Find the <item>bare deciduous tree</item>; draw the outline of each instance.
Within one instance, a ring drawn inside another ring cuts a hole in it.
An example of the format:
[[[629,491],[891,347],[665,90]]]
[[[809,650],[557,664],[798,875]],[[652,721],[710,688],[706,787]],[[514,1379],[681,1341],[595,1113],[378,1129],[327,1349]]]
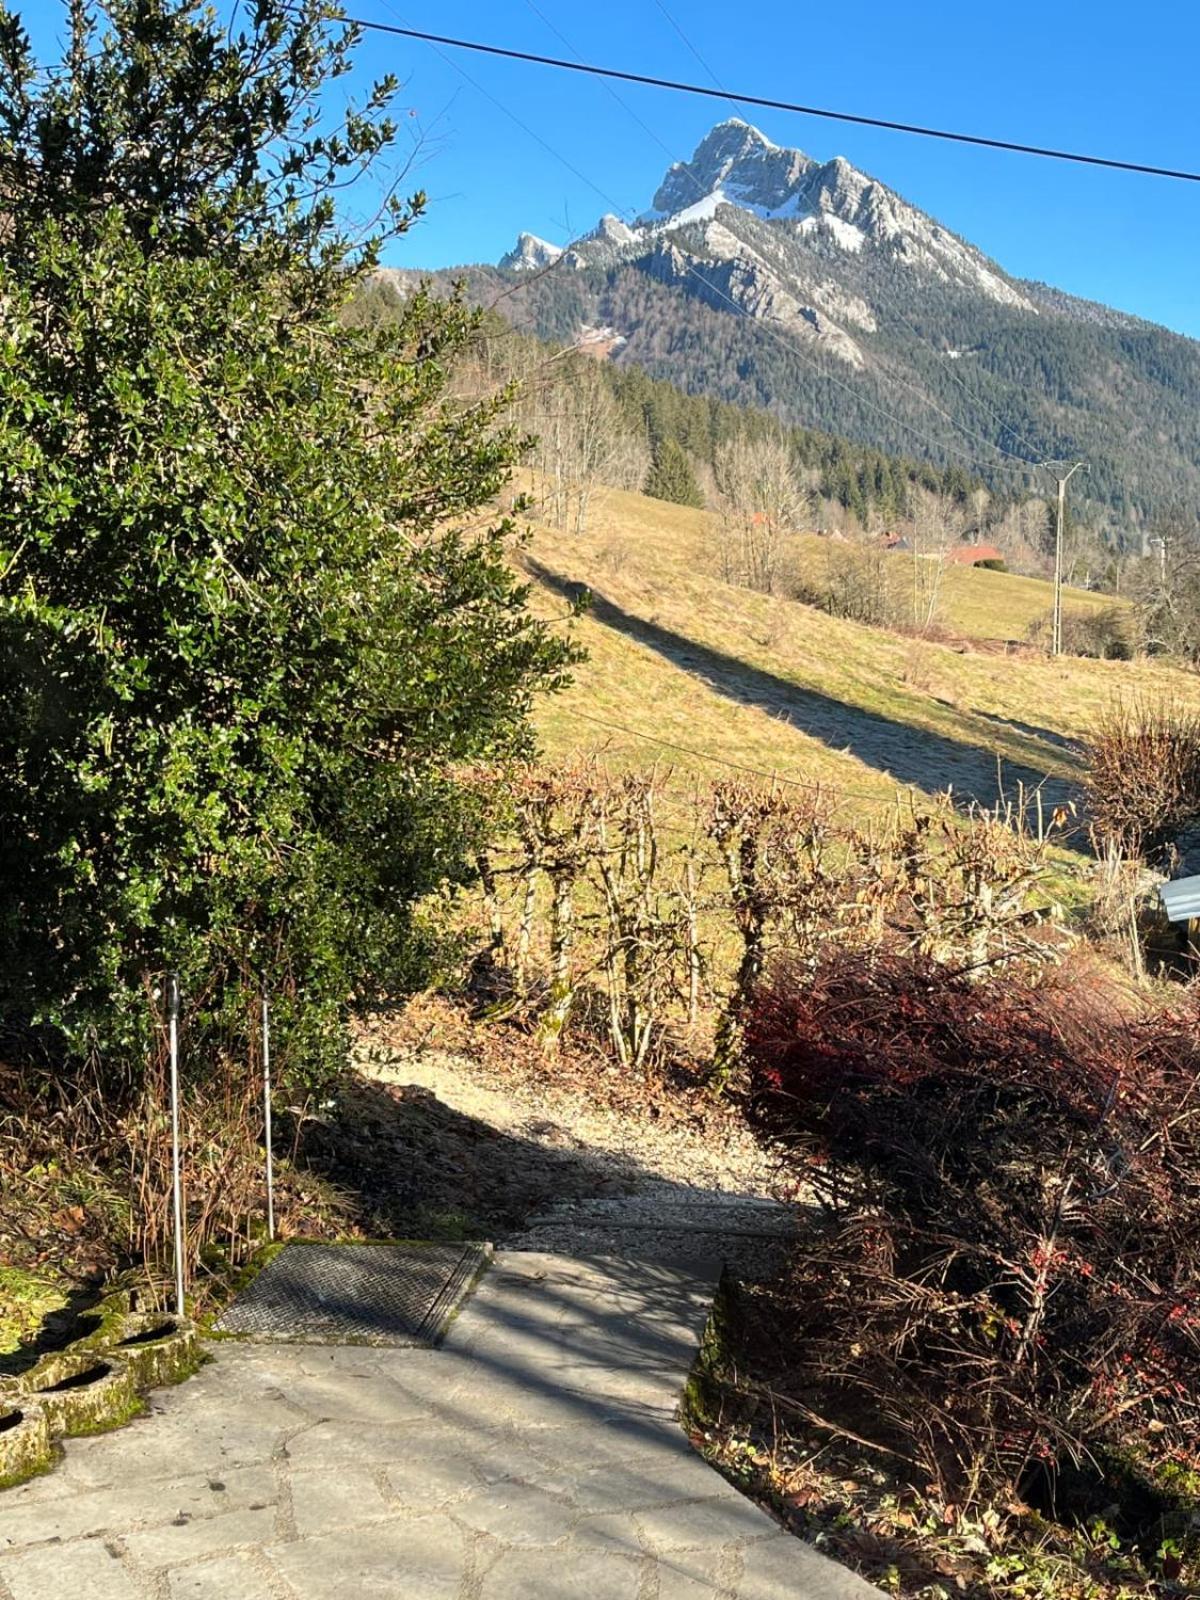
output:
[[[811,492],[797,476],[786,441],[781,437],[755,440],[738,437],[724,444],[717,453],[715,473],[721,497],[721,531],[723,576],[769,594],[776,588],[783,540],[787,534],[799,528],[811,507]]]
[[[638,489],[644,482],[651,458],[645,435],[634,432],[623,422],[617,404],[590,359],[577,358],[525,377],[516,416],[535,438],[529,462],[543,478],[547,519],[560,529],[584,533],[598,490],[603,488]]]
[[[912,625],[919,631],[927,631],[936,620],[948,552],[960,537],[964,527],[963,512],[951,497],[921,488],[914,493],[909,537],[913,556],[913,592]]]

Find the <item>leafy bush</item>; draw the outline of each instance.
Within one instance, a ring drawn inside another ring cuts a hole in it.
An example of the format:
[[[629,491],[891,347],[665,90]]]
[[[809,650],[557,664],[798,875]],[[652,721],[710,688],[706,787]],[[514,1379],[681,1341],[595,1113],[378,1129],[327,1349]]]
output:
[[[1045,1499],[1088,1478],[1113,1481],[1167,1506],[1175,1485],[1200,1468],[1200,1057],[1194,1012],[1131,1021],[1083,1002],[1071,984],[1029,986],[1010,974],[973,986],[915,958],[836,954],[810,975],[784,963],[774,968],[745,1024],[756,1118],[831,1213],[829,1230],[799,1251],[793,1268],[794,1348],[808,1410],[901,1459],[919,1488],[934,1484],[947,1504],[993,1503],[1020,1495]]]
[[[1086,780],[1088,807],[1095,835],[1102,846],[1129,858],[1161,857],[1188,823],[1200,814],[1200,716],[1173,702],[1135,698],[1112,703],[1100,720],[1088,744]]]
[[[423,202],[384,208],[378,230],[364,241],[338,226],[335,197],[391,140],[388,81],[339,123],[319,112],[321,89],[347,69],[355,36],[322,6],[263,0],[233,26],[189,0],[74,6],[61,70],[38,72],[17,19],[0,9],[0,155],[6,172],[0,245],[0,1016],[15,1036],[36,1037],[65,1078],[100,1063],[106,1092],[136,1090],[152,1048],[149,995],[164,968],[178,968],[193,1011],[192,1058],[206,1075],[222,1050],[244,1063],[260,983],[276,996],[281,1063],[317,1075],[341,1060],[349,1003],[405,989],[424,978],[430,943],[416,903],[470,875],[480,808],[455,780],[456,763],[524,750],[531,693],[554,682],[569,653],[530,617],[505,557],[511,525],[478,526],[516,455],[496,398],[469,405],[452,392],[451,369],[478,322],[457,303],[415,295],[388,326],[348,329],[341,314],[387,235],[403,232]]]

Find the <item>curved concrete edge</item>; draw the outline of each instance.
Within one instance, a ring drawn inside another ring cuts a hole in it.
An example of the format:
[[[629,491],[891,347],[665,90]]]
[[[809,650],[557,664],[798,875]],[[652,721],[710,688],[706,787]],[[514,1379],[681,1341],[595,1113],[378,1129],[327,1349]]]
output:
[[[84,1346],[46,1356],[23,1376],[18,1398],[31,1397],[39,1403],[47,1419],[52,1440],[114,1428],[134,1416],[140,1407],[132,1370],[115,1351]]]
[[[12,1395],[0,1399],[0,1490],[12,1486],[47,1470],[52,1462],[52,1445],[49,1420],[40,1402],[30,1396]]]
[[[102,1302],[100,1327],[58,1351],[44,1356],[23,1374],[0,1382],[0,1489],[11,1488],[52,1468],[56,1444],[61,1440],[120,1428],[143,1411],[143,1393],[181,1382],[196,1373],[203,1359],[198,1330],[193,1322],[164,1312],[130,1313],[128,1295]],[[21,1422],[5,1427],[4,1419],[20,1413]]]
[[[120,1357],[131,1370],[137,1390],[142,1393],[182,1382],[195,1373],[202,1359],[199,1333],[195,1323],[170,1314],[150,1312],[129,1314],[121,1318],[113,1332],[118,1336],[106,1347]]]

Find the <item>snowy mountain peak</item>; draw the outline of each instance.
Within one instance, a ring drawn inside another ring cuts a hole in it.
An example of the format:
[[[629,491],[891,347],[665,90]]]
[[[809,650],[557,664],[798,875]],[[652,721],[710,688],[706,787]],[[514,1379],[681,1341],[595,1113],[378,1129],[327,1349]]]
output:
[[[721,234],[741,254],[751,253],[778,272],[783,263],[779,251],[788,247],[752,230],[752,218],[820,252],[864,257],[864,252],[882,251],[893,270],[908,268],[1006,304],[1032,310],[1032,305],[984,255],[840,155],[820,164],[799,150],[775,146],[751,125],[734,118],[716,125],[701,141],[689,162],[672,166],[654,198],[654,210],[643,219],[644,226],[658,232],[714,221],[721,206],[730,206],[749,214],[733,235],[724,227]],[[803,263],[792,258],[789,275],[808,276]],[[710,227],[707,246],[715,246]]]
[[[720,189],[731,203],[740,203],[774,210],[782,206],[814,163],[800,151],[779,148],[754,127],[736,118],[717,124],[699,143],[690,161],[673,165],[653,198],[653,216],[664,218],[696,204],[704,197]]]
[[[561,249],[527,231],[518,235],[516,246],[502,257],[498,264],[501,269],[513,271],[532,271],[541,270],[553,264],[563,253]]]
[[[742,118],[718,122],[698,143],[689,161],[672,164],[654,196],[653,207],[631,226],[611,213],[563,252],[526,233],[500,265],[513,271],[533,271],[561,258],[563,268],[612,270],[630,266],[753,318],[787,324],[794,335],[822,342],[841,359],[857,366],[863,359],[857,337],[885,324],[887,303],[897,294],[953,291],[1036,313],[1036,306],[984,254],[841,156],[820,163],[799,150],[778,146]]]
[[[768,149],[774,149],[778,148],[762,131],[742,118],[735,116],[723,120],[715,125],[710,134],[719,130],[732,128],[739,130],[755,142]]]
[[[638,238],[635,230],[613,213],[606,213],[600,219],[595,230],[591,236],[618,244],[627,244]]]

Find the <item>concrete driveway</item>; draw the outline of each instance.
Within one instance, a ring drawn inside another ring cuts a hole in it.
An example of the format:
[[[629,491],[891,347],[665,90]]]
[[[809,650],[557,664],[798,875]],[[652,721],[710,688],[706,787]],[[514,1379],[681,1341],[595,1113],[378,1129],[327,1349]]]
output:
[[[0,1596],[5,1600],[504,1600],[774,1600],[795,1596],[880,1600],[877,1591],[783,1531],[695,1454],[676,1421],[680,1394],[706,1321],[715,1279],[700,1267],[502,1251],[439,1350],[218,1344],[202,1373],[179,1388],[154,1394],[148,1415],[116,1434],[71,1441],[55,1473],[0,1496]]]

